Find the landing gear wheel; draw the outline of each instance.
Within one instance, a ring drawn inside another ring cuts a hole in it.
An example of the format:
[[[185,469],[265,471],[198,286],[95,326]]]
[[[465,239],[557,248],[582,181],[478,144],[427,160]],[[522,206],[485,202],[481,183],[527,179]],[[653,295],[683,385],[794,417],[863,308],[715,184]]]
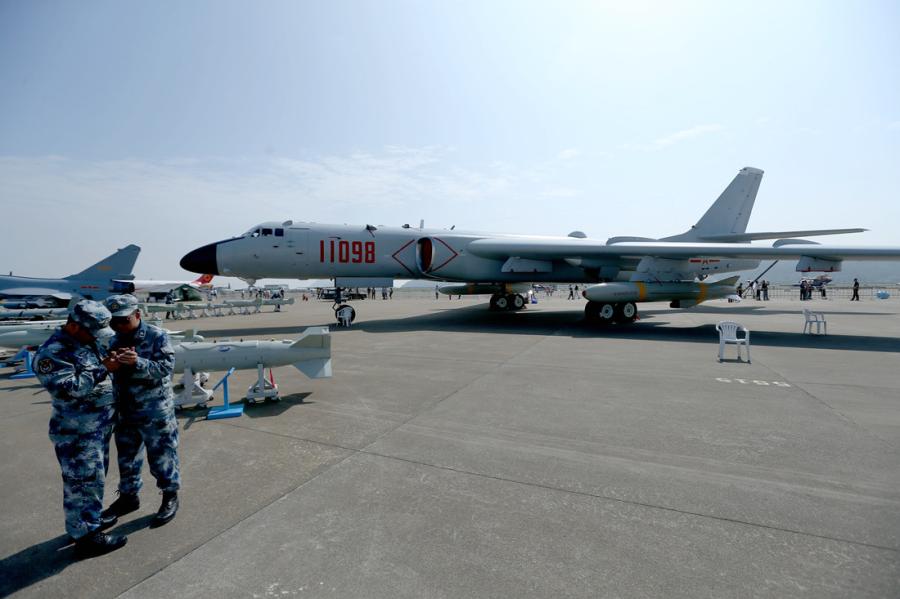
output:
[[[507,296],[509,304],[509,308],[508,309],[517,311],[525,308],[526,302],[525,298],[520,294],[510,294]]]
[[[608,303],[601,303],[599,309],[598,314],[600,322],[603,324],[607,324],[613,321],[616,312],[614,304]]]
[[[355,309],[348,304],[336,304],[332,307],[335,313],[335,317],[340,325],[342,322],[342,318],[346,313],[346,311],[349,311],[349,320],[351,324],[355,320],[356,314]]]
[[[599,315],[600,305],[598,302],[592,301],[588,301],[584,308],[586,322],[594,324],[600,321],[600,317]]]
[[[638,311],[636,305],[632,302],[626,302],[621,304],[616,304],[616,314],[615,318],[617,323],[628,324],[633,322],[636,320]]]
[[[502,295],[492,296],[492,302],[494,309],[499,310],[508,310],[510,305],[510,301],[508,296]]]

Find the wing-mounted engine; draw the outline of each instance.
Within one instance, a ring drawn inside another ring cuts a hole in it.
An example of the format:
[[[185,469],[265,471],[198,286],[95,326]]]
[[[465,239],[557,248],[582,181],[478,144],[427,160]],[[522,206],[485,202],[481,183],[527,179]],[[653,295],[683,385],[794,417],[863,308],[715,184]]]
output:
[[[698,276],[699,264],[695,264],[688,260],[668,259],[648,256],[641,259],[631,279],[633,281],[689,281]]]
[[[798,261],[796,267],[796,271],[801,272],[840,272],[842,267],[842,261],[838,260],[806,256],[802,256]]]

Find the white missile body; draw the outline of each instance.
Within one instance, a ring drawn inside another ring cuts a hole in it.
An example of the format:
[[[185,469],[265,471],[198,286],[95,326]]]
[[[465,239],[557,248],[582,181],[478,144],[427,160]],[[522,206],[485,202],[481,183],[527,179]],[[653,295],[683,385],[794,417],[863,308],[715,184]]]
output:
[[[292,365],[310,378],[328,378],[332,376],[330,330],[326,327],[310,327],[305,330],[298,339],[294,340],[202,342],[198,343],[183,343],[175,346],[175,372],[181,372],[187,370],[196,373],[203,371],[225,371],[233,367],[238,370],[249,369],[257,369],[261,365],[268,367]]]
[[[63,325],[65,321],[59,320],[54,321],[42,321],[31,323],[20,323],[5,325],[0,325],[0,347],[17,349],[23,347],[40,345],[50,337],[58,327]]]
[[[38,308],[36,309],[26,309],[18,310],[0,309],[0,320],[7,320],[20,319],[24,320],[31,319],[52,319],[67,318],[68,314],[68,308]]]
[[[65,320],[57,320],[53,321],[41,321],[11,324],[0,324],[0,347],[17,349],[23,347],[39,346],[45,342],[57,329],[65,324]],[[188,341],[203,341],[203,337],[199,335],[195,331],[190,334],[186,334],[182,331],[168,331],[172,345]]]
[[[684,307],[698,304],[706,300],[724,298],[735,294],[736,278],[732,277],[724,281],[709,284],[696,282],[619,282],[603,283],[586,288],[583,292],[583,296],[590,301],[608,303],[657,301],[670,301]]]

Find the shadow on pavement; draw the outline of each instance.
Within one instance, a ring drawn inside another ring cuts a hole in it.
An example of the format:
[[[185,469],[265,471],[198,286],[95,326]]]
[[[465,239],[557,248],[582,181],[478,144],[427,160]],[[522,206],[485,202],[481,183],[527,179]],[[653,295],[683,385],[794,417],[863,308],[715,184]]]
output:
[[[61,572],[71,564],[77,561],[74,551],[74,545],[69,536],[65,534],[49,540],[36,544],[8,557],[0,560],[0,596],[7,596]]]
[[[614,338],[655,341],[711,343],[717,341],[718,336],[713,323],[689,327],[670,327],[668,322],[660,319],[673,314],[667,310],[649,310],[640,312],[640,321],[632,325],[593,325],[586,322],[581,311],[571,310],[527,310],[520,312],[491,312],[480,304],[461,308],[439,308],[428,313],[409,317],[366,321],[362,316],[348,329],[332,326],[331,331],[335,334],[356,331],[371,333],[415,332],[420,331],[570,336],[574,338]],[[752,346],[763,346],[886,352],[900,352],[900,339],[889,336],[842,335],[834,334],[819,336],[753,329],[751,340]],[[280,327],[219,330],[214,333],[221,336],[264,336],[282,334],[298,334],[299,327]],[[692,309],[692,313],[719,315],[723,320],[733,315],[761,313],[758,307],[736,308],[719,308]],[[799,309],[780,313],[801,315]],[[882,315],[878,311],[853,315]],[[764,313],[779,313],[767,309]]]

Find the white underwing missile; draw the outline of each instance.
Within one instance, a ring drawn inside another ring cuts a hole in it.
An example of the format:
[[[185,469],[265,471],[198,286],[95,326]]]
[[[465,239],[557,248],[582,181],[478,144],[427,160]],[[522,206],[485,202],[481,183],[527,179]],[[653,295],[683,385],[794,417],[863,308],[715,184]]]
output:
[[[707,300],[724,298],[735,294],[736,277],[732,277],[723,281],[715,283],[683,282],[617,282],[603,283],[586,288],[583,292],[583,296],[590,301],[601,302],[633,302],[656,301],[670,301],[693,305],[700,303]]]

